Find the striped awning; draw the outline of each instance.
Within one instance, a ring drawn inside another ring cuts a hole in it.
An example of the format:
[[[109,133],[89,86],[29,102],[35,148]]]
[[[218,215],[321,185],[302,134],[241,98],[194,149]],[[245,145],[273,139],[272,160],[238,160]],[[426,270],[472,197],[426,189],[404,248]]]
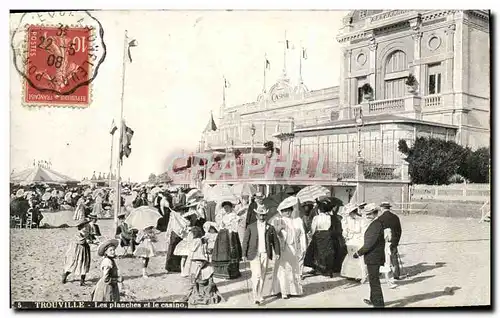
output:
[[[70,177],[57,172],[48,168],[37,166],[32,168],[28,169],[12,174],[10,179],[12,183],[26,183],[26,184],[39,182],[48,183],[68,183],[77,182],[79,181]]]

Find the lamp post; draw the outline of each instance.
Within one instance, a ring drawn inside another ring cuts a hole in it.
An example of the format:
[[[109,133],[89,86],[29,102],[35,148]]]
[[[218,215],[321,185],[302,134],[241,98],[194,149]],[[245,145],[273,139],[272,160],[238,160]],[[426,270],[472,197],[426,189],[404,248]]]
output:
[[[362,109],[361,107],[357,107],[354,109],[355,113],[355,120],[357,131],[358,150],[357,154],[357,158],[358,160],[362,159],[362,154],[361,156],[362,151],[361,146],[361,129],[363,125],[363,118]]]
[[[256,132],[256,128],[254,124],[252,122],[251,128],[250,126],[251,140],[251,152],[253,155],[254,141],[254,137]]]

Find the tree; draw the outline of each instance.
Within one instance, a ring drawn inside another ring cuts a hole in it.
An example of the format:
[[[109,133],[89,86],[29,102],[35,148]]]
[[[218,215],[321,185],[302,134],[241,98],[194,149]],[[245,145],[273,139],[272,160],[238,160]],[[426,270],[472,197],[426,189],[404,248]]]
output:
[[[148,178],[148,182],[151,183],[156,183],[156,179],[157,179],[156,175],[153,173],[151,173]]]
[[[480,148],[473,152],[469,149],[465,158],[463,167],[461,167],[459,173],[473,183],[489,183],[490,166],[490,149],[485,147]]]
[[[465,148],[452,141],[447,141],[439,139],[421,137],[416,139],[415,143],[412,148],[409,148],[404,140],[400,140],[398,147],[401,152],[407,156],[406,160],[409,164],[409,172],[412,183],[419,184],[448,184],[451,177],[456,174],[466,157],[467,152]]]

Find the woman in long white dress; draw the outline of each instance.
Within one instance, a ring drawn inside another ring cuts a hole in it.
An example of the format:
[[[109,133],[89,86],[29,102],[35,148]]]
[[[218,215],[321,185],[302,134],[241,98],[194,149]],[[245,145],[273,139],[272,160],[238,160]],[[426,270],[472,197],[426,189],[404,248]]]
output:
[[[299,262],[304,255],[307,247],[306,242],[306,238],[302,220],[297,216],[292,218],[292,213],[298,204],[298,199],[292,196],[285,199],[278,207],[279,216],[272,222],[278,234],[278,238],[280,242],[280,257],[276,262],[274,266],[273,279],[273,295],[281,293],[282,299],[288,299],[290,295],[295,296],[299,296],[303,294],[303,288],[301,280],[301,268]]]
[[[361,280],[365,277],[364,262],[362,258],[355,259],[352,257],[363,245],[363,238],[364,234],[362,217],[359,213],[357,206],[353,204],[345,205],[343,212],[344,216],[343,221],[343,235],[346,242],[348,254],[342,265],[341,276],[348,278]]]

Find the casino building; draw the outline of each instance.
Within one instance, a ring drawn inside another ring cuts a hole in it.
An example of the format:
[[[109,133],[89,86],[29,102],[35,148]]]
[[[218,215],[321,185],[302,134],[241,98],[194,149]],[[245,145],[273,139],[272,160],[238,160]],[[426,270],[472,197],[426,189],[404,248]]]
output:
[[[306,151],[328,158],[331,180],[316,180],[320,184],[342,189],[354,186],[358,199],[368,200],[361,188],[368,182],[394,185],[403,192],[407,189],[408,180],[401,154],[397,150],[399,139],[405,139],[410,143],[418,137],[427,136],[452,140],[475,149],[482,146],[489,146],[490,132],[490,67],[489,12],[484,10],[353,10],[343,19],[343,26],[336,39],[341,45],[341,60],[340,85],[317,90],[309,90],[300,75],[295,82],[284,72],[277,82],[258,96],[255,101],[241,105],[221,105],[218,121],[211,119],[202,135],[199,149],[206,152],[225,153],[237,149],[243,152],[263,152],[263,143],[272,140],[282,156],[297,156]],[[273,192],[269,184],[292,184],[303,185],[315,183],[313,178],[308,180],[245,180],[266,186],[266,192]],[[210,184],[238,182],[242,180],[203,180]]]

